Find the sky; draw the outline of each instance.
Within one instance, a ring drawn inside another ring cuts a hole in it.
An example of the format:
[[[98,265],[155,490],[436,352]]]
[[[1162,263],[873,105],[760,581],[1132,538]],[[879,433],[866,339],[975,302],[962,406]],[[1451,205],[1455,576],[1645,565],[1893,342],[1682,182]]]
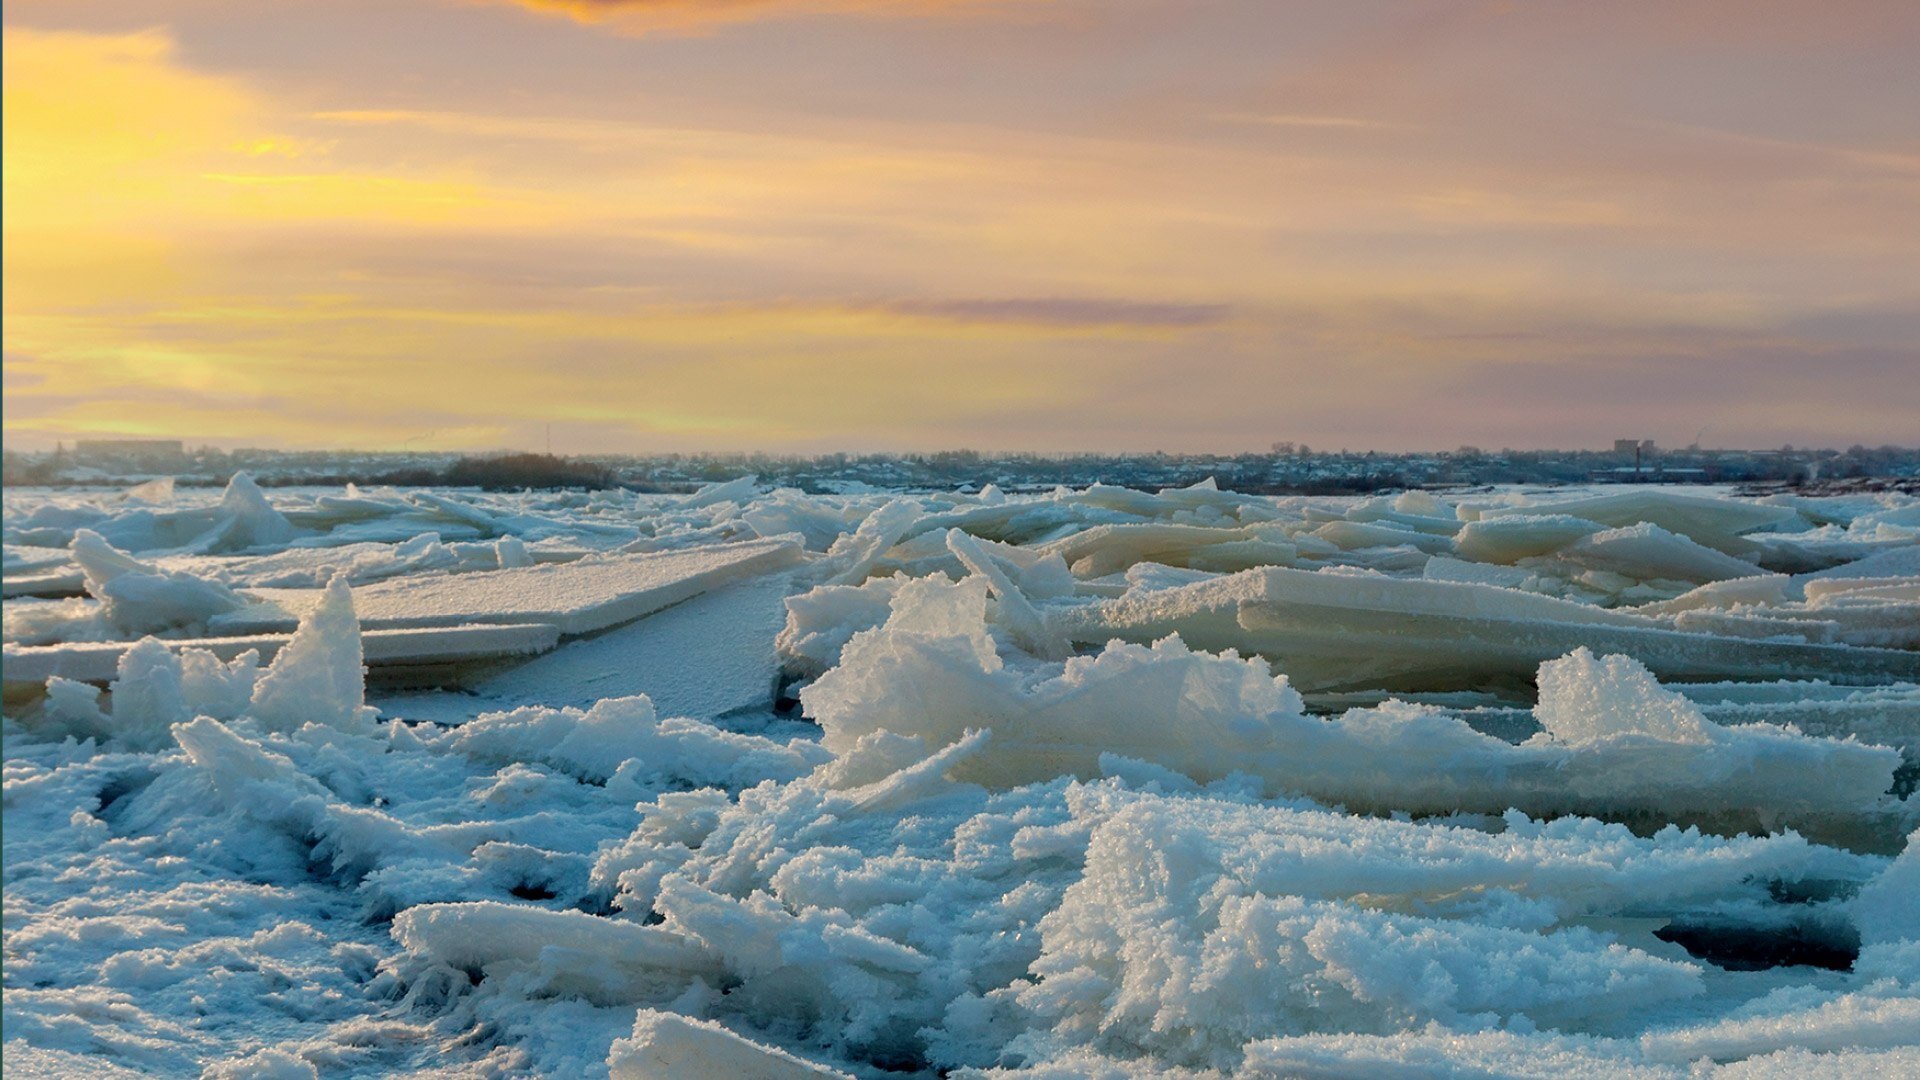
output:
[[[1306,0],[10,0],[4,7],[4,431],[10,449],[99,437],[153,436],[226,446],[443,450],[546,447],[561,453],[732,450],[1254,451],[1282,439],[1327,448],[1600,447],[1621,436],[1729,447],[1920,444],[1920,10],[1911,0],[1612,0],[1608,3]]]

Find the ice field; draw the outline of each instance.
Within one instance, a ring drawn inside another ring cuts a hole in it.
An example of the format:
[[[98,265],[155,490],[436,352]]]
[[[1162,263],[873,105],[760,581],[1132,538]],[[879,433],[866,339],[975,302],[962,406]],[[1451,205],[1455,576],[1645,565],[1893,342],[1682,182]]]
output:
[[[1096,1077],[1920,1077],[1920,499],[1898,495],[1742,499],[1706,489],[1610,488],[1331,498],[1259,498],[1214,489],[810,495],[733,480],[687,495],[260,488],[240,475],[224,491],[8,489],[5,495],[4,1058],[9,1076]]]

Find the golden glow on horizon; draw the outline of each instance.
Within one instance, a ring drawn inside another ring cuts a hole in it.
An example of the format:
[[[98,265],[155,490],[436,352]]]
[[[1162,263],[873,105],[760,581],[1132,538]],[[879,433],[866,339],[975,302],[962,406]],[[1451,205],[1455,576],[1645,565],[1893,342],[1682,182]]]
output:
[[[167,26],[115,32],[8,25],[5,35],[5,344],[9,443],[124,433],[277,445],[460,448],[522,444],[551,420],[578,450],[981,446],[1231,448],[1288,436],[1319,444],[1452,445],[1497,420],[1517,443],[1593,440],[1632,399],[1614,389],[1686,366],[1654,422],[1836,439],[1893,438],[1913,402],[1887,374],[1915,351],[1902,319],[1920,326],[1920,277],[1896,273],[1920,254],[1920,176],[1909,148],[1743,135],[1677,123],[1590,119],[1582,132],[1554,114],[1482,117],[1488,105],[1457,89],[1456,115],[1386,97],[1375,58],[1320,72],[1290,100],[1230,108],[1199,101],[1171,128],[1143,118],[1064,133],[1034,126],[781,111],[762,97],[692,109],[643,98],[613,109],[410,90],[403,102],[338,81],[278,82],[193,61]],[[956,10],[956,5],[741,3],[727,18],[827,10],[848,16]],[[596,33],[501,6],[458,11],[520,33]],[[1867,372],[1848,405],[1782,406],[1796,394],[1848,391],[1847,376],[1811,377],[1825,363]],[[556,5],[620,21],[622,5]],[[1594,139],[1615,139],[1638,156],[1587,151]],[[1434,401],[1483,403],[1449,421]],[[699,46],[647,38],[633,49]]]

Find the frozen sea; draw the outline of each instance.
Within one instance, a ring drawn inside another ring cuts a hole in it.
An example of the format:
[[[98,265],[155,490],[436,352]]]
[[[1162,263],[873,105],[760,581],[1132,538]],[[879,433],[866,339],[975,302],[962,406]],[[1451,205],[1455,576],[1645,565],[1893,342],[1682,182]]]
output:
[[[8,1076],[1089,1077],[1920,1077],[1920,499],[1896,494],[1747,498],[1712,489],[1604,487],[1327,498],[1253,497],[1214,489],[810,495],[738,479],[687,495],[261,487],[240,475],[224,490],[5,491],[4,1064]]]

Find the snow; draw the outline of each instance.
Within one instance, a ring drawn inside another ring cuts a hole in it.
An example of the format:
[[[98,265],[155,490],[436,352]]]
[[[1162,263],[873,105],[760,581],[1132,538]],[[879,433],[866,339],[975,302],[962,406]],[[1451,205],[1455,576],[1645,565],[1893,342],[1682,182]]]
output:
[[[1358,499],[1264,499],[1217,489],[811,495],[734,480],[685,496],[394,491],[265,492],[238,476],[225,492],[35,493],[6,501],[5,1062],[8,1075],[813,1077],[1810,1076],[1920,1073],[1920,540],[1920,502],[1900,496],[1740,499],[1715,492],[1429,493]],[[36,599],[11,583],[78,575],[86,596]]]

